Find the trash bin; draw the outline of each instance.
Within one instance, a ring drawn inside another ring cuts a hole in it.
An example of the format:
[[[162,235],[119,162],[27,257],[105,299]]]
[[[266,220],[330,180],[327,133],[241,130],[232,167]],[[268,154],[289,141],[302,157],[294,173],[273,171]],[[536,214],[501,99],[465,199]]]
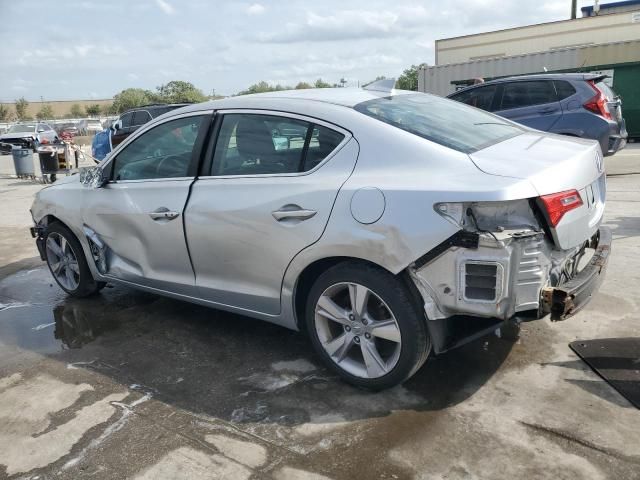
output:
[[[24,177],[35,177],[35,173],[33,159],[32,150],[27,148],[12,148],[12,155],[16,174],[19,178]]]
[[[44,146],[40,145],[37,149],[42,176],[46,184],[47,179],[51,183],[55,182],[57,173],[61,169],[59,157],[62,149],[55,145],[48,145]]]

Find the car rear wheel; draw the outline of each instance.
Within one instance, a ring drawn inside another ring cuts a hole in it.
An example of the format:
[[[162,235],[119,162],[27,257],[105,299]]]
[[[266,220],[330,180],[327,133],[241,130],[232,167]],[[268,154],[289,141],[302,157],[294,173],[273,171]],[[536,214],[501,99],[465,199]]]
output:
[[[44,237],[46,261],[53,277],[58,285],[67,293],[76,297],[84,297],[94,294],[104,287],[106,283],[95,281],[88,267],[81,245],[73,233],[65,226],[58,222],[54,222],[47,227]]]
[[[431,345],[419,304],[400,278],[373,266],[356,262],[345,262],[329,269],[317,279],[309,294],[306,312],[307,327],[312,343],[329,368],[353,385],[374,390],[389,388],[405,381],[419,369],[428,357]]]

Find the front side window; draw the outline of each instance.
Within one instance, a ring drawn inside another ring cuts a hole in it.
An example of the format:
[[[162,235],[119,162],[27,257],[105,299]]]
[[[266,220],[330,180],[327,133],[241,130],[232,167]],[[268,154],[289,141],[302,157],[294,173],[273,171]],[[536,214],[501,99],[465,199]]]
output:
[[[452,99],[468,105],[488,111],[492,111],[492,104],[497,86],[498,85],[489,85],[466,90],[450,97]]]
[[[151,116],[146,110],[135,111],[132,122],[133,127],[134,126],[140,126],[146,123],[151,120]]]
[[[216,145],[211,175],[254,175],[296,173],[311,170],[325,159],[340,143],[344,139],[344,135],[328,128],[301,120],[278,116],[251,114],[226,114],[223,118]]]
[[[184,177],[189,176],[189,167],[191,163],[194,146],[204,120],[205,116],[200,115],[181,118],[163,123],[147,131],[127,145],[115,158],[112,176],[112,180],[137,180]]]
[[[120,119],[122,129],[132,126],[132,124],[133,112],[123,114]]]
[[[433,142],[464,153],[471,153],[491,145],[523,133],[524,129],[517,124],[478,109],[471,108],[465,104],[433,95],[417,93],[418,94],[405,94],[379,98],[363,102],[354,106],[355,110],[373,118]]]
[[[544,104],[557,101],[556,93],[552,81],[518,81],[517,82],[505,83],[503,87],[503,92],[500,110],[504,110]]]

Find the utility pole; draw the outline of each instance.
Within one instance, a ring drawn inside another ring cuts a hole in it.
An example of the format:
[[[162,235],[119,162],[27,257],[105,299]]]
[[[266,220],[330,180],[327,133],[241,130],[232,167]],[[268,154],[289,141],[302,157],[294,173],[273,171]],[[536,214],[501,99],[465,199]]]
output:
[[[571,19],[576,19],[577,15],[577,0],[572,0],[571,11]]]

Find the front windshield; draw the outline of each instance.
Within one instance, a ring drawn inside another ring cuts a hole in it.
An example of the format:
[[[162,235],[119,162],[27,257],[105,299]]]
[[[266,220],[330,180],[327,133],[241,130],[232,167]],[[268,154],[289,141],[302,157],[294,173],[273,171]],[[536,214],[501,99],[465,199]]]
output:
[[[35,124],[16,124],[18,125],[14,125],[9,129],[8,133],[27,133],[34,132],[36,127],[35,128]]]
[[[525,132],[523,128],[507,120],[458,102],[427,94],[403,94],[366,101],[356,105],[355,109],[364,114],[426,139],[464,153],[471,153]]]

